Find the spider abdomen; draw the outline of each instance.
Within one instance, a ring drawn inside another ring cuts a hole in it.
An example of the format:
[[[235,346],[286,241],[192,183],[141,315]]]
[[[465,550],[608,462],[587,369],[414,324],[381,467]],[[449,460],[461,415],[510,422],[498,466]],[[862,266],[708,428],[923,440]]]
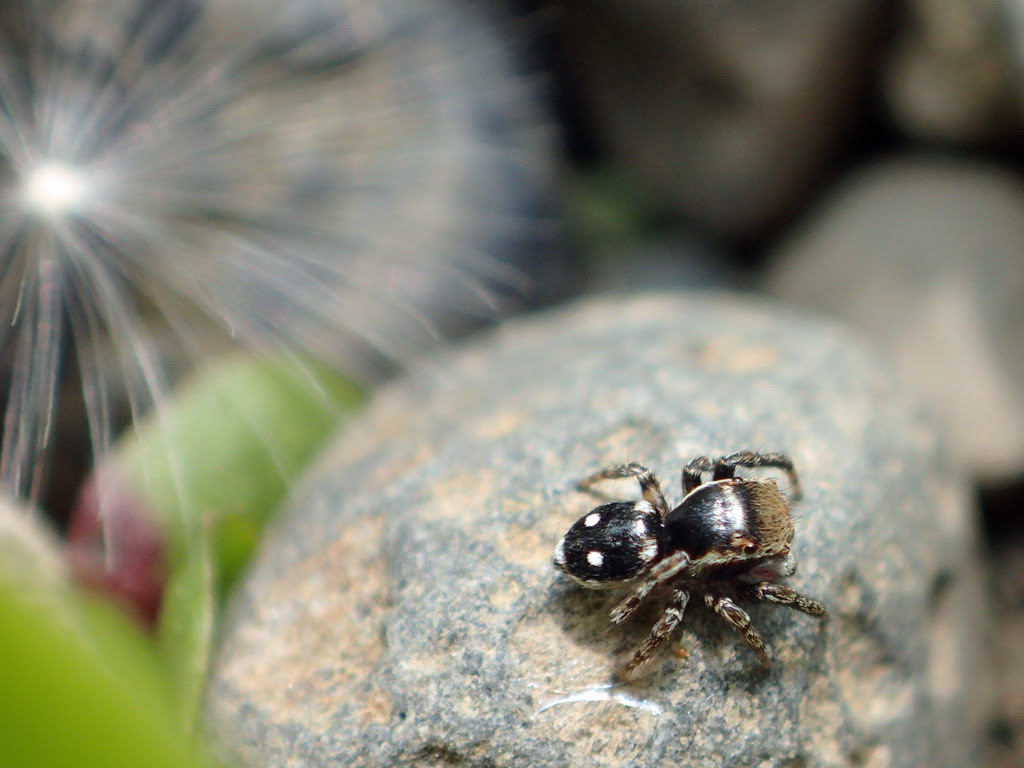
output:
[[[664,555],[667,542],[661,517],[653,506],[645,501],[624,501],[599,506],[576,522],[557,545],[554,557],[554,564],[576,582],[588,588],[610,587],[623,581],[631,580]]]

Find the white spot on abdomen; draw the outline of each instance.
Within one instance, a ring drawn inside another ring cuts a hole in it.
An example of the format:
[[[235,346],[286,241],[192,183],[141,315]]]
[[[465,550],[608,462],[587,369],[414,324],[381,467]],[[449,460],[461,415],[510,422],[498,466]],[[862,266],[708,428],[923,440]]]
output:
[[[658,541],[654,538],[647,538],[639,552],[639,557],[645,562],[650,562],[656,558],[658,553]]]
[[[566,562],[564,550],[565,541],[563,537],[557,544],[554,555],[554,562],[560,566],[564,566]]]
[[[593,527],[597,525],[600,521],[601,517],[599,513],[590,513],[584,520],[584,525],[587,527]]]
[[[595,568],[599,568],[603,565],[604,559],[603,553],[594,549],[593,551],[588,552],[586,558],[588,563]]]

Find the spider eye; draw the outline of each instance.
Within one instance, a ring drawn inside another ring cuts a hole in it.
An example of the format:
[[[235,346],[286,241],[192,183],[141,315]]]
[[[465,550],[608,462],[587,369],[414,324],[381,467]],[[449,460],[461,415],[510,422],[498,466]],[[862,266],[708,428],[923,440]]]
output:
[[[758,549],[757,545],[753,543],[747,543],[743,548],[743,552],[748,555],[752,555],[756,553]]]

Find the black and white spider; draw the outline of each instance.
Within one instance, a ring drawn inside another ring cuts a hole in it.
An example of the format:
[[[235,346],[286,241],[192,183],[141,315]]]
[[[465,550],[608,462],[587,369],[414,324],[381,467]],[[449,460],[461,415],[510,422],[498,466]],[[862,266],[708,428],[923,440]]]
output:
[[[634,591],[610,612],[613,623],[623,623],[655,589],[667,588],[672,590],[670,603],[632,659],[621,670],[627,677],[662,645],[681,621],[691,594],[702,595],[706,606],[739,631],[765,668],[770,664],[763,639],[733,598],[778,603],[815,616],[826,617],[825,606],[774,582],[795,573],[795,561],[789,550],[794,533],[789,503],[773,479],[735,477],[736,467],[769,467],[787,472],[795,499],[800,497],[800,487],[791,459],[784,454],[741,451],[715,460],[699,456],[682,469],[683,501],[670,510],[656,476],[644,466],[633,463],[601,470],[580,482],[580,489],[588,489],[600,480],[637,477],[644,500],[615,502],[599,506],[575,522],[555,548],[554,564],[582,587],[601,589],[634,582]],[[702,485],[702,473],[712,472],[712,481]]]

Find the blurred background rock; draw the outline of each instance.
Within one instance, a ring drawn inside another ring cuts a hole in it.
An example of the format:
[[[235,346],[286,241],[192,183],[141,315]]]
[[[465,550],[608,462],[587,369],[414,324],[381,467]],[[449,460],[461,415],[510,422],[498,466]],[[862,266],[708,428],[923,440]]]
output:
[[[444,336],[576,293],[681,286],[761,293],[843,320],[874,340],[929,405],[950,449],[973,474],[981,506],[998,614],[1001,708],[991,727],[991,765],[1024,765],[1024,325],[1024,5],[1017,0],[838,0],[750,3],[733,0],[519,0],[513,3],[375,0],[265,4],[258,15],[226,0],[91,0],[74,6],[49,33],[54,40],[75,39],[83,62],[120,58],[132,39],[127,19],[185,19],[191,45],[208,54],[242,36],[260,56],[234,62],[227,82],[179,142],[258,123],[261,152],[197,166],[215,185],[219,207],[192,200],[180,220],[204,222],[189,253],[206,253],[219,285],[253,273],[220,222],[279,213],[278,244],[312,221],[318,245],[343,255],[342,269],[326,271],[342,293],[304,288],[320,302],[345,297],[326,325],[278,292],[273,332],[317,349],[335,343],[341,365],[357,350],[400,362],[432,342],[408,316],[415,313]],[[47,506],[64,509],[90,459],[89,432],[72,365],[58,441],[64,458]],[[355,333],[379,293],[382,263],[406,280],[403,303],[373,317],[372,328],[388,328],[395,355]],[[0,8],[0,27],[9,30],[7,90],[32,54],[37,32],[13,1]],[[296,136],[309,151],[277,154],[274,139]],[[171,372],[185,355],[171,343],[159,356]],[[323,255],[304,230],[298,253]],[[467,283],[494,300],[474,305]],[[11,344],[3,345],[7,372],[13,370]],[[176,65],[158,45],[164,69]],[[313,269],[308,286],[324,284]],[[153,253],[168,259],[166,242]]]

